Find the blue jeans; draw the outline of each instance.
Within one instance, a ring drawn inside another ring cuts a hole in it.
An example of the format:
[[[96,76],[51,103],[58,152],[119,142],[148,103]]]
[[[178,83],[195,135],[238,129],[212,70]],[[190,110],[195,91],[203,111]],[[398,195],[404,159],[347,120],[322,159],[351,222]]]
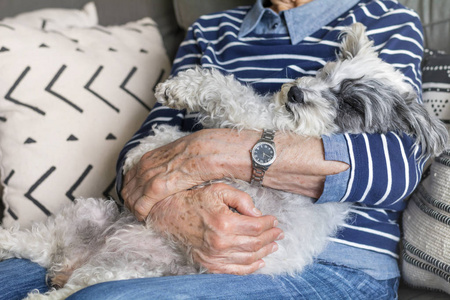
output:
[[[39,290],[42,294],[48,290],[45,278],[46,270],[38,265],[27,260],[21,259],[11,259],[0,262],[0,300],[12,300],[25,298],[29,292],[35,289]]]
[[[135,300],[146,299],[306,299],[310,300],[319,299],[397,299],[398,278],[387,280],[378,281],[361,271],[341,266],[323,263],[315,263],[307,268],[301,274],[294,276],[278,276],[256,275],[240,276],[220,274],[209,274],[137,279],[109,282],[103,283],[88,287],[72,295],[68,300],[97,299],[131,299]],[[34,289],[38,289],[42,292],[46,292],[45,279],[45,270],[39,266],[24,260],[12,259],[0,263],[0,299],[11,300],[23,298],[28,292]]]

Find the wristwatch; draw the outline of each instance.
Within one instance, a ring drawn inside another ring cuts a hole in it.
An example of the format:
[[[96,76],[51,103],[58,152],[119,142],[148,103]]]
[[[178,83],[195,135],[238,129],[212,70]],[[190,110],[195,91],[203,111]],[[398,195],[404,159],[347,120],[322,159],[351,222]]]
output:
[[[257,186],[262,186],[262,184],[265,173],[271,165],[272,165],[276,158],[276,151],[274,142],[275,130],[264,130],[261,138],[254,146],[251,151],[251,155],[253,168],[251,184]]]

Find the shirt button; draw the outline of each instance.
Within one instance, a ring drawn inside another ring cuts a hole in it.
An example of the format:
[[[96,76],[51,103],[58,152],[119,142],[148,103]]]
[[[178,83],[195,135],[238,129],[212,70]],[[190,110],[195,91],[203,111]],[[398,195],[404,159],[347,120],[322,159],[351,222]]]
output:
[[[272,29],[276,29],[279,25],[279,23],[275,23],[272,25]]]

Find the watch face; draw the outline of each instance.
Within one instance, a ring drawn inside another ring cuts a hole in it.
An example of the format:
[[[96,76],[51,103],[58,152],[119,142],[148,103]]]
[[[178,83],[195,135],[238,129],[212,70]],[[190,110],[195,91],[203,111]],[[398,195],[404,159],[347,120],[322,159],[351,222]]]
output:
[[[252,157],[254,161],[258,164],[263,166],[267,166],[272,164],[276,157],[274,146],[269,143],[265,142],[259,142],[253,147],[252,152]]]

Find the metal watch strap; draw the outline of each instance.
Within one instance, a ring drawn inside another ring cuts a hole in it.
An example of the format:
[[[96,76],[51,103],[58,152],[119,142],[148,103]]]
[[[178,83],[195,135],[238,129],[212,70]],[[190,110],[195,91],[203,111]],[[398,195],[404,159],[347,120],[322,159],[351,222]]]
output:
[[[262,186],[262,184],[265,173],[269,167],[270,166],[263,166],[257,165],[254,163],[252,163],[253,165],[252,175],[251,182],[252,185],[257,185]],[[273,144],[275,133],[275,131],[274,130],[270,130],[264,129],[262,135],[261,139],[256,143],[263,141]]]

